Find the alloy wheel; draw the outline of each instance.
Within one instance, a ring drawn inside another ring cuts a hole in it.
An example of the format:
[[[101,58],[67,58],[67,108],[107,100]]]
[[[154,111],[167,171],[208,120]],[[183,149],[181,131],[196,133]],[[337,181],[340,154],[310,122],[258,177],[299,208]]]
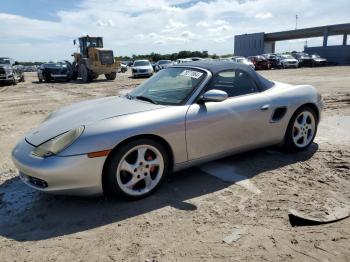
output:
[[[117,167],[116,176],[116,180],[121,190],[125,193],[132,196],[140,196],[146,194],[156,187],[160,181],[163,175],[164,171],[164,160],[162,155],[158,149],[153,146],[149,145],[138,145],[128,151],[124,155],[119,163]]]
[[[293,127],[292,133],[293,141],[296,146],[300,148],[303,148],[307,146],[312,140],[314,136],[316,126],[315,119],[312,113],[308,111],[304,111],[299,114],[295,120]]]

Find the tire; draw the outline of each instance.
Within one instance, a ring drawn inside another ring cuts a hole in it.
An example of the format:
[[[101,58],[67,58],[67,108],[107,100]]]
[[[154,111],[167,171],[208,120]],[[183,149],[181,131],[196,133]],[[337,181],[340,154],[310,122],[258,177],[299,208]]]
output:
[[[23,73],[20,78],[20,82],[25,82],[25,78]]]
[[[129,143],[123,145],[112,153],[112,154],[108,160],[106,172],[103,177],[103,186],[105,194],[109,196],[133,200],[141,199],[151,194],[157,190],[169,172],[169,158],[163,145],[151,139],[137,139]],[[149,164],[152,160],[155,164],[153,165]],[[144,156],[149,159],[146,161]]]
[[[88,83],[92,81],[92,77],[89,71],[89,70],[85,64],[80,64],[79,67],[79,75],[81,76],[82,80],[84,83]]]
[[[44,76],[44,81],[47,83],[51,81],[51,77],[48,73],[44,73],[43,78]]]
[[[15,76],[14,76],[12,80],[12,85],[17,85],[18,81]]]
[[[109,80],[115,80],[116,76],[116,72],[112,72],[109,74],[105,74],[106,79]]]
[[[298,109],[293,115],[289,123],[285,134],[284,143],[284,147],[287,151],[291,152],[295,152],[302,151],[306,149],[312,144],[316,134],[317,133],[318,121],[317,115],[313,108],[305,106]]]

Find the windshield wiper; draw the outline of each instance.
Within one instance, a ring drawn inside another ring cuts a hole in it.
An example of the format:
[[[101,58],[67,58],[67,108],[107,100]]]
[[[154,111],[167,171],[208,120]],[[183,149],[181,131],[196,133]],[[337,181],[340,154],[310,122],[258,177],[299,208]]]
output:
[[[154,104],[158,104],[158,102],[148,97],[140,95],[141,96],[137,96],[135,97],[136,99],[150,102]]]

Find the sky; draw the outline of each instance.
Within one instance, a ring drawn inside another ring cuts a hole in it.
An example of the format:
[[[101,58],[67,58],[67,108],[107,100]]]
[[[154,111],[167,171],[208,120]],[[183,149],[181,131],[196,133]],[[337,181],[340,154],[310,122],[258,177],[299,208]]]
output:
[[[185,50],[209,51],[210,54],[221,54],[233,53],[234,47],[234,35],[239,34],[261,32],[271,32],[295,29],[295,15],[298,14],[298,28],[344,23],[350,23],[350,0],[344,0],[194,0],[0,0],[0,56],[8,56],[20,61],[28,61],[71,60],[71,54],[76,51],[77,47],[73,45],[73,39],[86,34],[104,37],[104,46],[113,50],[116,56],[122,55],[143,54],[154,52],[159,53],[170,53]],[[306,39],[278,42],[276,46],[276,52],[293,51],[302,51]],[[309,47],[321,45],[323,39],[317,38],[307,39]],[[341,37],[329,37],[329,45],[341,44]]]

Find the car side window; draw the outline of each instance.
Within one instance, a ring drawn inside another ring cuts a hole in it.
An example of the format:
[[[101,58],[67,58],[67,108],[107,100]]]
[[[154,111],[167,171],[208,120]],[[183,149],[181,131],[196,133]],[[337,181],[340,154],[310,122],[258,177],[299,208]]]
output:
[[[225,91],[228,95],[228,97],[232,97],[244,95],[253,93],[257,92],[258,89],[256,85],[254,80],[246,73],[242,71],[238,70],[230,70],[228,71],[223,71],[216,74],[210,84],[207,90],[215,89]]]

